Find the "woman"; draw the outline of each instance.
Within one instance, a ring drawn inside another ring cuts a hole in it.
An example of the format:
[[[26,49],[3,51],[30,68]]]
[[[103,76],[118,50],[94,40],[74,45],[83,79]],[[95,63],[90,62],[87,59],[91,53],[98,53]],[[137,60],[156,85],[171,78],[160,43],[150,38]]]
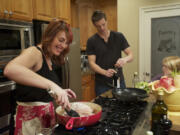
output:
[[[162,71],[163,73],[158,75],[154,77],[153,77],[151,81],[160,80],[162,76],[171,76],[172,72],[175,71],[180,72],[180,57],[176,56],[168,56],[164,58],[163,57],[162,64]]]
[[[8,63],[4,70],[4,75],[17,83],[15,95],[17,103],[15,119],[15,130],[14,135],[31,135],[35,134],[35,130],[42,127],[52,127],[55,123],[55,118],[54,107],[52,102],[54,98],[58,104],[65,108],[70,108],[70,104],[68,98],[68,97],[72,98],[76,98],[75,94],[72,90],[68,89],[62,89],[59,82],[58,78],[54,71],[54,65],[60,65],[64,63],[64,56],[68,53],[69,49],[69,45],[72,41],[72,33],[70,29],[69,25],[62,21],[54,20],[48,26],[42,38],[41,44],[26,49],[17,57]]]

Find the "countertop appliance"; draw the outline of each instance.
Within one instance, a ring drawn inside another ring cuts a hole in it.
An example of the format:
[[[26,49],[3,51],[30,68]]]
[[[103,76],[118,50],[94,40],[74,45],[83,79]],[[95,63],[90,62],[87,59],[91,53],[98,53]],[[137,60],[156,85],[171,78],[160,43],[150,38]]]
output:
[[[69,88],[73,90],[76,94],[77,96],[77,100],[81,100],[82,98],[81,80],[81,61],[80,56],[81,58],[80,51],[80,32],[79,28],[72,28],[73,36],[73,41],[71,45],[70,46],[70,51],[66,57],[65,60],[65,65],[62,66],[57,69],[57,73],[59,74],[59,80],[61,80],[62,87],[65,88]],[[35,39],[35,43],[36,45],[40,43],[42,35],[43,31],[44,32],[48,25],[48,22],[45,21],[33,20],[33,24]]]
[[[113,98],[102,97],[100,96],[93,101],[101,106],[102,108],[102,116],[99,122],[91,126],[83,127],[79,128],[75,128],[71,130],[66,130],[64,126],[62,125],[58,125],[60,126],[55,129],[55,131],[54,135],[65,135],[63,134],[70,135],[145,135],[146,133],[150,128],[150,118],[149,118],[151,113],[150,108],[151,110],[151,105],[148,105],[147,101],[127,102],[118,101],[116,98],[112,97]]]
[[[19,54],[22,50],[30,46],[31,45],[33,45],[33,34],[32,23],[27,22],[23,22],[10,20],[0,19],[0,61],[2,65],[2,61],[8,60],[6,61],[8,61]]]

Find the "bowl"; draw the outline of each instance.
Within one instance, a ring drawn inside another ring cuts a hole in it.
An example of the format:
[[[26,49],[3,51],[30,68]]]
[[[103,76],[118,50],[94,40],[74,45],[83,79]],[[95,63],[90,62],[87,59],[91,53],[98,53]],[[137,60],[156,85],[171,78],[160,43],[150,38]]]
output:
[[[163,98],[165,103],[168,107],[168,110],[171,111],[176,112],[180,112],[180,89],[175,90],[173,93],[168,93],[164,92],[164,97]]]

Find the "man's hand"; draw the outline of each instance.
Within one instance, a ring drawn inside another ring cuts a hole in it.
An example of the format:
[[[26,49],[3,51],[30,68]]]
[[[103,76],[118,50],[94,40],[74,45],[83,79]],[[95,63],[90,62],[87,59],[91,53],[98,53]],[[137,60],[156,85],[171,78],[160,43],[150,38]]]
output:
[[[116,63],[115,66],[116,67],[120,68],[121,67],[122,67],[127,63],[126,58],[119,58]]]
[[[117,73],[116,70],[112,69],[107,69],[109,70],[105,70],[105,76],[107,77],[111,77],[115,74],[113,73]]]

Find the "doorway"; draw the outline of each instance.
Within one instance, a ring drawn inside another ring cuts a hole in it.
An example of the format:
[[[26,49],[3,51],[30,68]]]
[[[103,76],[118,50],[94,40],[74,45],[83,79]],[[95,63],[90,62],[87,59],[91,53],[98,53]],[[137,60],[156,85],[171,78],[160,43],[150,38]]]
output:
[[[140,23],[139,48],[139,72],[140,76],[146,76],[146,81],[150,81],[152,77],[160,73],[161,73],[161,62],[164,57],[169,56],[176,55],[180,55],[180,3],[174,3],[176,4],[161,5],[157,6],[147,7],[140,8]]]

